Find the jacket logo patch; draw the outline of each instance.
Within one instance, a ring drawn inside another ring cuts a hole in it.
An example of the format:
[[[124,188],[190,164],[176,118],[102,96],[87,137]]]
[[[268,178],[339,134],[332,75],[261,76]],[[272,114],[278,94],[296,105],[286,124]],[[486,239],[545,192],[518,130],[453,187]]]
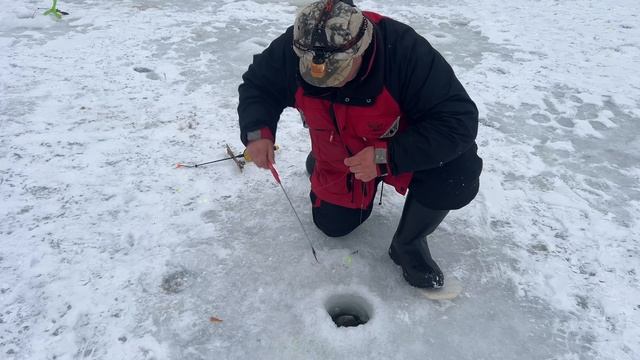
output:
[[[382,138],[389,138],[394,136],[397,132],[399,128],[400,121],[400,117],[399,115],[391,126],[384,134],[379,137]]]

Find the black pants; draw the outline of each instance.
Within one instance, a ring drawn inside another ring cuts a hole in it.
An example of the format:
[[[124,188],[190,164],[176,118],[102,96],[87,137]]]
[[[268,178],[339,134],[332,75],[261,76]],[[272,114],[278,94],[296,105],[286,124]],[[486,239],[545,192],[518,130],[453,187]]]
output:
[[[474,152],[468,155],[476,158],[476,166],[472,168],[465,166],[463,161],[455,160],[439,168],[415,172],[412,180],[409,186],[409,190],[420,204],[434,212],[434,219],[441,215],[440,222],[449,210],[458,209],[466,205],[477,195],[479,187],[479,179],[482,163]],[[353,209],[318,200],[316,195],[311,191],[310,196],[313,205],[312,214],[315,225],[327,235],[331,237],[338,237],[347,235],[370,217],[373,206],[373,202],[365,209]],[[465,160],[463,155],[460,160]]]
[[[365,209],[354,209],[332,204],[324,201],[319,201],[319,204],[315,204],[318,200],[314,192],[310,192],[311,203],[314,204],[312,211],[313,220],[316,226],[328,236],[333,237],[340,237],[348,234],[370,217],[373,206],[373,202]]]

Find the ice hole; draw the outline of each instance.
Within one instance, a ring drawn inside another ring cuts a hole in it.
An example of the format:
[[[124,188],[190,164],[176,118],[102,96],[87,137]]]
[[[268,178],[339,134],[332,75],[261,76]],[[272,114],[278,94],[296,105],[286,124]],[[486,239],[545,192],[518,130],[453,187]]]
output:
[[[372,307],[368,301],[361,296],[354,294],[336,294],[328,298],[325,304],[326,309],[328,313],[337,327],[355,327],[366,324],[372,317],[373,313]]]

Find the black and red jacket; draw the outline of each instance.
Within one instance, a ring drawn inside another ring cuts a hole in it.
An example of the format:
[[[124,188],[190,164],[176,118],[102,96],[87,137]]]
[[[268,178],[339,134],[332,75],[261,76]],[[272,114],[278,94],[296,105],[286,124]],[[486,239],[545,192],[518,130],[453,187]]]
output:
[[[239,88],[239,119],[242,143],[258,138],[275,138],[278,120],[285,107],[296,107],[309,129],[316,165],[312,177],[312,190],[321,200],[349,208],[366,208],[372,203],[376,181],[364,183],[354,178],[342,161],[369,146],[387,149],[388,162],[383,181],[394,186],[399,193],[405,193],[415,172],[424,172],[440,178],[445,187],[448,176],[478,181],[482,161],[477,157],[475,141],[478,125],[477,109],[445,59],[422,37],[407,25],[371,12],[363,13],[374,25],[374,39],[364,55],[362,65],[356,78],[340,88],[320,88],[309,85],[299,76],[298,57],[292,49],[293,27],[271,43],[263,53],[255,56]],[[469,202],[478,192],[473,193],[447,204],[447,200],[433,207],[456,208]],[[437,170],[460,158],[464,163],[455,165],[455,174],[442,174]],[[463,193],[450,188],[452,194]],[[434,187],[434,193],[443,190]],[[474,156],[462,156],[470,152]]]

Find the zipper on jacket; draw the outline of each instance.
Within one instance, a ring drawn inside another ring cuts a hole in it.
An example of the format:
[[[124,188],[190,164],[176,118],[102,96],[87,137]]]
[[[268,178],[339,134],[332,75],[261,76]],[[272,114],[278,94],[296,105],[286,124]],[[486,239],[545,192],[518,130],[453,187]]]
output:
[[[355,199],[354,197],[355,193],[353,190],[353,174],[349,172],[346,178],[346,187],[348,192],[351,193],[352,197],[351,201],[353,202]]]
[[[338,135],[342,140],[342,135],[338,124],[336,114],[335,116],[334,104],[333,100],[331,100],[329,109],[329,113],[335,127],[335,129]],[[345,149],[351,158],[353,154],[350,150],[346,144],[344,140],[342,142]]]
[[[334,103],[333,98],[330,102],[329,113],[335,127],[335,130],[338,136],[342,139],[342,143],[350,158],[353,154],[342,137],[340,129],[335,112],[334,107]],[[346,179],[347,183],[347,190],[352,196],[351,202],[355,202],[355,198],[354,185],[355,181],[353,173],[349,172]],[[333,132],[330,141],[334,140],[333,139]]]

